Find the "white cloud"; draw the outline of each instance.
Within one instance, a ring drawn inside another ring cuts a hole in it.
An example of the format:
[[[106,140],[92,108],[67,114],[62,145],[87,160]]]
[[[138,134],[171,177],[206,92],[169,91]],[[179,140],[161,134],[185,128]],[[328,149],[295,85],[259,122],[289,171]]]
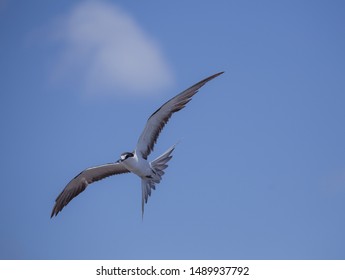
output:
[[[116,6],[102,1],[87,1],[82,2],[66,15],[60,18],[55,27],[53,32],[57,40],[62,43],[63,51],[54,75],[59,81],[69,79],[77,79],[77,84],[88,94],[130,94],[134,95],[155,93],[171,84],[173,79],[171,72],[157,44],[140,27],[132,17]]]

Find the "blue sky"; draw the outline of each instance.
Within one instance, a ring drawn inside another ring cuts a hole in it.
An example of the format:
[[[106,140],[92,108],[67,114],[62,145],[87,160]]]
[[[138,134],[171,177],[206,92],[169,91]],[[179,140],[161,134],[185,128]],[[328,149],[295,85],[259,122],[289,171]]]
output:
[[[0,259],[345,259],[345,254],[345,129],[345,36],[344,1],[338,1],[99,1],[2,1],[0,5],[0,120],[1,134]],[[149,200],[142,221],[140,179],[132,175],[115,176],[91,185],[54,219],[49,218],[56,196],[73,177],[86,167],[116,161],[122,152],[132,150],[148,116],[169,98],[202,79],[219,71],[226,72],[202,88],[185,110],[174,115],[160,137],[153,154],[152,159],[180,140],[163,180]]]

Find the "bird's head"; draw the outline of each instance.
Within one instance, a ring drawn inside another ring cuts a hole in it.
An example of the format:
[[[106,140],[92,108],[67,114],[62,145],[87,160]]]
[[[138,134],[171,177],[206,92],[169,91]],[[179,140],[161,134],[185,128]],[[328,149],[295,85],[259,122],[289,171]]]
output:
[[[126,153],[122,153],[120,157],[120,161],[123,161],[127,159],[127,158],[134,157],[134,154],[130,152],[124,152]]]

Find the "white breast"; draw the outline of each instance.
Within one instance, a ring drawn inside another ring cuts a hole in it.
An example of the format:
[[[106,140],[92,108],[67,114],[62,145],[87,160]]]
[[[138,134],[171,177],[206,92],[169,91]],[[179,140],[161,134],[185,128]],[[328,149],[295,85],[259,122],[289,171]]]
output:
[[[123,165],[129,170],[140,177],[152,176],[152,172],[153,173],[149,162],[146,160],[140,157],[139,157],[135,154],[134,153],[134,157],[130,157],[123,161],[122,162]]]

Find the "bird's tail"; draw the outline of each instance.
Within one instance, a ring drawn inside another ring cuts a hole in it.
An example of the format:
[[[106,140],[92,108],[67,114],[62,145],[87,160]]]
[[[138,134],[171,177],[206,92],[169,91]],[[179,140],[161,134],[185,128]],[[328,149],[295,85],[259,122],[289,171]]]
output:
[[[168,164],[167,164],[172,157],[172,153],[175,148],[176,144],[175,144],[167,150],[167,151],[157,158],[150,163],[151,167],[154,172],[154,176],[152,178],[148,178],[142,179],[141,183],[142,189],[142,217],[144,213],[144,206],[146,202],[147,204],[148,198],[151,194],[151,189],[155,190],[155,184],[161,183],[160,182],[165,172],[164,171],[168,166]]]

